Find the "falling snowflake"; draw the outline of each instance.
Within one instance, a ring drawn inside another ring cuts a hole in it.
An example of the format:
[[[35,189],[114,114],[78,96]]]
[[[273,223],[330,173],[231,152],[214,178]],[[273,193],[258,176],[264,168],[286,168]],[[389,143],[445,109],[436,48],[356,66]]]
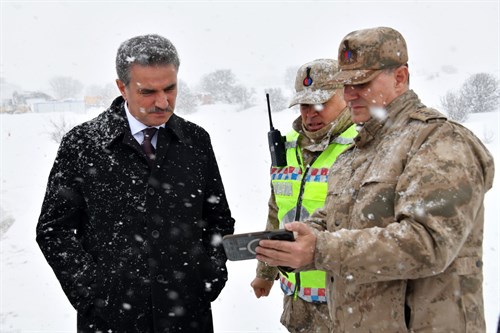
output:
[[[379,107],[371,107],[370,109],[370,113],[372,116],[374,118],[380,121],[382,121],[386,119],[387,117],[387,111],[385,108]]]
[[[206,200],[210,203],[213,204],[218,204],[220,201],[220,197],[213,195],[211,196]]]
[[[212,236],[211,243],[212,246],[217,246],[221,244],[222,240],[222,236],[220,234],[216,234]]]

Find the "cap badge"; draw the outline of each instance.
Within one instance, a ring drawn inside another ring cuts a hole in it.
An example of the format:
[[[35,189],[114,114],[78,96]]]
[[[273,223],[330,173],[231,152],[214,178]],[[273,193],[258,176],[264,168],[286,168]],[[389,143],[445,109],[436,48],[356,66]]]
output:
[[[353,52],[349,46],[349,45],[348,41],[344,41],[344,45],[343,58],[343,63],[351,63],[356,62],[356,52]]]
[[[350,50],[345,50],[343,56],[343,63],[348,64],[348,63],[352,63],[356,62],[356,57],[354,52]]]
[[[307,67],[306,70],[306,77],[303,81],[303,85],[307,87],[311,85],[313,82],[312,78],[310,76],[311,67]]]

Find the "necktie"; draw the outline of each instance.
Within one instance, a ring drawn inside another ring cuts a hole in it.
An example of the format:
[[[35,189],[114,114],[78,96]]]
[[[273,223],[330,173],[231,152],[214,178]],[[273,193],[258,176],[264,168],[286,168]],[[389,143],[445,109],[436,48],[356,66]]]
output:
[[[154,163],[155,155],[155,150],[151,142],[152,137],[154,136],[157,130],[157,128],[153,127],[148,127],[142,131],[144,135],[144,139],[141,145],[143,150],[148,158],[148,162],[151,167],[153,167]]]

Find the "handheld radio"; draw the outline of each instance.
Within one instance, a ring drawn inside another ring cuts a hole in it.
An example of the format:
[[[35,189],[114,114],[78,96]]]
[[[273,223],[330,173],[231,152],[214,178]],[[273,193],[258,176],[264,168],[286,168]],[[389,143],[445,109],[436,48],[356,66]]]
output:
[[[286,166],[286,153],[285,142],[286,138],[282,136],[279,130],[274,129],[272,121],[271,112],[270,102],[268,93],[266,93],[267,102],[269,119],[270,126],[270,130],[268,133],[268,141],[271,157],[272,162],[272,166],[280,167],[282,166]]]

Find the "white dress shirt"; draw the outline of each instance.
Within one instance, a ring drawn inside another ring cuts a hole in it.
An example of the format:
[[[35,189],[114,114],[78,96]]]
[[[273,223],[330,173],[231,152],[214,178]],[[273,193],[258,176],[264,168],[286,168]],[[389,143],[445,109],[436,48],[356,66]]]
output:
[[[131,133],[140,145],[142,143],[144,139],[144,135],[142,131],[143,130],[149,127],[138,120],[131,114],[128,108],[127,103],[124,103],[124,105],[128,122],[131,130]],[[158,130],[153,137],[152,136],[151,142],[154,148],[156,149],[157,141],[157,136]],[[154,126],[158,129],[165,126],[165,124],[158,126]]]

